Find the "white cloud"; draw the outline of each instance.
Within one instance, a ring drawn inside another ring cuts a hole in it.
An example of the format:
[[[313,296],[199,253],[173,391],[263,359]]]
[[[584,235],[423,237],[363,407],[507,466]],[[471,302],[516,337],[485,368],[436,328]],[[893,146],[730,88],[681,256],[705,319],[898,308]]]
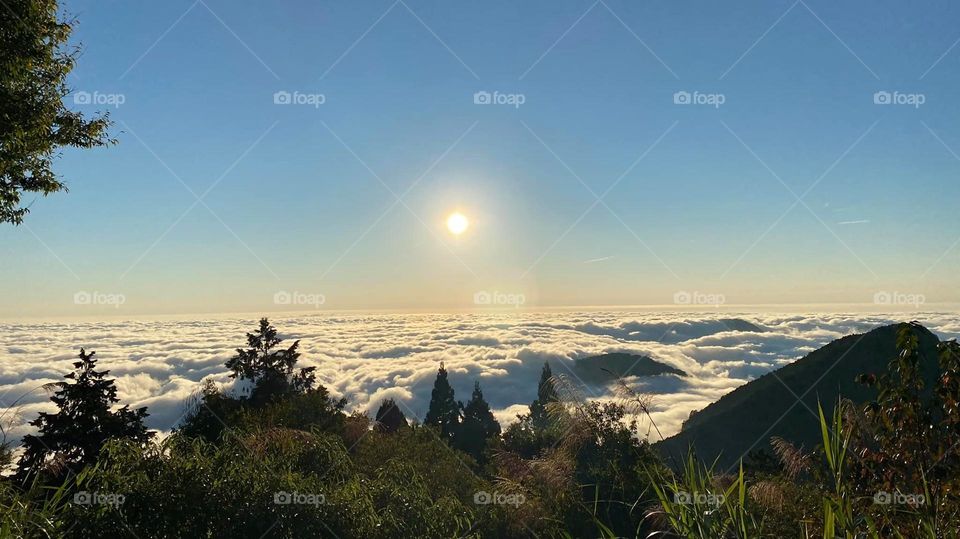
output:
[[[373,412],[385,397],[403,402],[405,414],[414,411],[422,421],[438,366],[445,363],[458,398],[466,401],[477,379],[499,420],[509,424],[536,396],[536,386],[544,360],[571,363],[574,359],[607,352],[639,353],[687,371],[687,378],[663,377],[636,380],[639,389],[655,395],[652,416],[665,436],[675,433],[692,410],[700,409],[736,387],[841,336],[903,319],[899,316],[824,314],[757,315],[600,312],[560,312],[556,313],[494,313],[475,315],[348,315],[280,317],[270,320],[287,340],[301,339],[301,366],[316,366],[318,379],[337,397],[347,397],[350,408]],[[117,384],[122,404],[150,407],[149,426],[166,431],[182,416],[184,403],[205,377],[224,384],[230,381],[223,365],[257,323],[254,319],[219,318],[208,320],[90,323],[0,324],[0,413],[15,403],[25,404],[14,431],[18,436],[29,431],[24,424],[49,405],[45,391],[28,392],[69,372],[81,346],[97,351],[101,369],[109,369]],[[927,314],[919,319],[944,338],[960,336],[960,317],[954,314]],[[609,397],[609,391],[594,387],[584,391],[587,397]]]

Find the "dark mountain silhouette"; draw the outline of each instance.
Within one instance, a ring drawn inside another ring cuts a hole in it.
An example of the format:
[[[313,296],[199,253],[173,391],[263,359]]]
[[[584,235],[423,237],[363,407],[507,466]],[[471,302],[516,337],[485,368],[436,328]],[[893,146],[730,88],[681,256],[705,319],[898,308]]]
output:
[[[663,322],[656,323],[635,321],[624,323],[616,327],[598,325],[592,322],[579,325],[572,328],[582,332],[595,335],[608,335],[621,340],[632,341],[651,341],[669,344],[674,344],[723,332],[747,332],[758,333],[767,332],[766,328],[740,318],[726,318],[722,319]]]
[[[687,376],[684,371],[645,356],[623,353],[608,353],[574,360],[573,372],[579,380],[589,384],[605,384],[613,381],[620,377],[633,376],[654,376],[664,374],[676,374],[682,376]],[[567,368],[554,365],[553,371],[559,373],[567,372]]]
[[[776,435],[809,450],[821,442],[817,412],[818,400],[829,417],[839,396],[860,403],[875,399],[876,391],[856,382],[856,375],[886,372],[889,361],[896,355],[896,339],[899,323],[877,328],[865,334],[853,334],[836,340],[788,365],[741,386],[700,411],[693,412],[683,425],[681,432],[656,445],[663,453],[681,461],[691,445],[699,457],[708,463],[718,458],[718,467],[729,468],[753,451],[765,451],[771,453],[770,438]],[[938,369],[936,347],[939,339],[926,328],[918,327],[918,334],[923,361],[923,372],[928,387],[932,386]]]

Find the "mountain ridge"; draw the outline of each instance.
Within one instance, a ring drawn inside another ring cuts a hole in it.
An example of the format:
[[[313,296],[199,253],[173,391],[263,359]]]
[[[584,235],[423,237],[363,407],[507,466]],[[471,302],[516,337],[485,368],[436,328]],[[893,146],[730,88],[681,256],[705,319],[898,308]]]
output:
[[[890,359],[896,355],[896,334],[901,324],[891,324],[860,334],[853,334],[837,339],[783,367],[742,385],[701,410],[691,413],[679,433],[656,444],[659,450],[670,457],[682,459],[690,446],[706,462],[717,461],[718,466],[730,467],[753,451],[770,451],[770,437],[778,436],[796,444],[810,448],[820,443],[819,425],[816,413],[818,402],[829,415],[840,396],[859,403],[871,400],[877,395],[875,390],[855,382],[856,375],[885,372]],[[937,374],[936,345],[940,340],[926,328],[917,325],[924,375],[929,384]]]
[[[572,373],[577,381],[587,384],[601,385],[615,381],[619,378],[634,376],[656,376],[668,374],[683,376],[687,376],[686,372],[670,365],[653,359],[646,355],[642,355],[619,352],[614,352],[574,359],[572,368],[566,364],[562,367],[551,363],[551,367],[555,373]]]

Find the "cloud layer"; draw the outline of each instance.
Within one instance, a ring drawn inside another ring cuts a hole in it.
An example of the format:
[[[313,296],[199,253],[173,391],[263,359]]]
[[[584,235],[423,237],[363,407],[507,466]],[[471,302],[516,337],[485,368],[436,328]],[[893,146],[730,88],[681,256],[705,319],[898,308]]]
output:
[[[402,403],[406,415],[425,416],[436,371],[441,361],[445,364],[458,397],[465,400],[477,379],[499,420],[507,424],[536,397],[536,384],[544,361],[551,360],[568,366],[575,359],[613,351],[643,354],[688,372],[689,378],[667,376],[635,380],[638,389],[655,395],[652,416],[665,436],[675,433],[692,410],[700,409],[741,384],[792,361],[838,337],[905,319],[897,315],[795,314],[774,315],[740,314],[593,312],[423,315],[410,314],[282,316],[270,319],[286,340],[301,340],[301,366],[316,366],[318,378],[335,396],[348,398],[349,408],[374,412],[381,399],[394,398]],[[15,439],[32,429],[25,423],[52,406],[42,385],[59,380],[70,370],[80,348],[97,351],[101,369],[108,369],[117,382],[121,403],[149,407],[149,427],[165,431],[178,423],[184,411],[184,403],[204,378],[229,385],[224,363],[245,340],[244,334],[254,329],[256,320],[241,318],[217,318],[205,320],[183,320],[82,323],[0,324],[0,407]],[[960,315],[930,313],[914,316],[945,339],[960,336]],[[604,387],[586,387],[584,393],[587,398],[610,398],[610,392]],[[570,370],[557,373],[573,377]]]

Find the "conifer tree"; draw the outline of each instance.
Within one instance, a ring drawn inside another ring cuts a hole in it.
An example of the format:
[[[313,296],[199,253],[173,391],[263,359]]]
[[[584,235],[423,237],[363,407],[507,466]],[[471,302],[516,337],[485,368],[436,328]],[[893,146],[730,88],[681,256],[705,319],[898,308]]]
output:
[[[429,407],[424,424],[439,427],[441,436],[445,441],[452,442],[459,427],[460,415],[460,408],[455,398],[454,391],[448,380],[447,372],[441,362],[433,388]]]
[[[302,368],[295,375],[294,368],[300,356],[298,351],[299,339],[286,349],[274,349],[283,341],[277,335],[277,330],[269,322],[267,318],[262,318],[256,331],[246,335],[249,348],[245,350],[237,348],[237,355],[227,361],[225,365],[231,372],[230,377],[251,381],[254,385],[250,399],[256,403],[262,403],[270,400],[275,396],[290,392],[306,392],[312,390],[316,381],[314,373],[315,367]]]
[[[96,371],[95,352],[87,353],[81,348],[78,361],[73,364],[75,370],[64,377],[69,380],[52,384],[58,389],[50,399],[59,409],[53,414],[43,412],[30,424],[38,428],[38,435],[28,435],[23,438],[24,452],[18,464],[17,477],[24,482],[28,480],[54,462],[60,467],[58,475],[67,475],[96,460],[104,444],[110,439],[129,438],[145,444],[154,434],[147,430],[143,423],[144,418],[148,415],[145,407],[132,410],[127,405],[113,412],[113,405],[119,401],[114,380],[106,378],[110,371]]]
[[[388,433],[392,433],[408,426],[406,418],[392,398],[383,401],[376,413],[375,419],[376,423],[374,428],[379,432]]]
[[[552,371],[548,363],[545,361],[538,386],[538,397],[530,404],[530,416],[533,426],[538,429],[546,428],[549,424],[549,416],[547,412],[547,405],[552,402],[556,402],[558,399],[553,383],[552,376]]]
[[[476,461],[482,464],[486,461],[485,452],[490,439],[499,436],[501,428],[491,412],[489,404],[484,399],[479,382],[475,382],[475,386],[471,398],[463,408],[463,420],[457,435],[457,447],[473,456]]]

